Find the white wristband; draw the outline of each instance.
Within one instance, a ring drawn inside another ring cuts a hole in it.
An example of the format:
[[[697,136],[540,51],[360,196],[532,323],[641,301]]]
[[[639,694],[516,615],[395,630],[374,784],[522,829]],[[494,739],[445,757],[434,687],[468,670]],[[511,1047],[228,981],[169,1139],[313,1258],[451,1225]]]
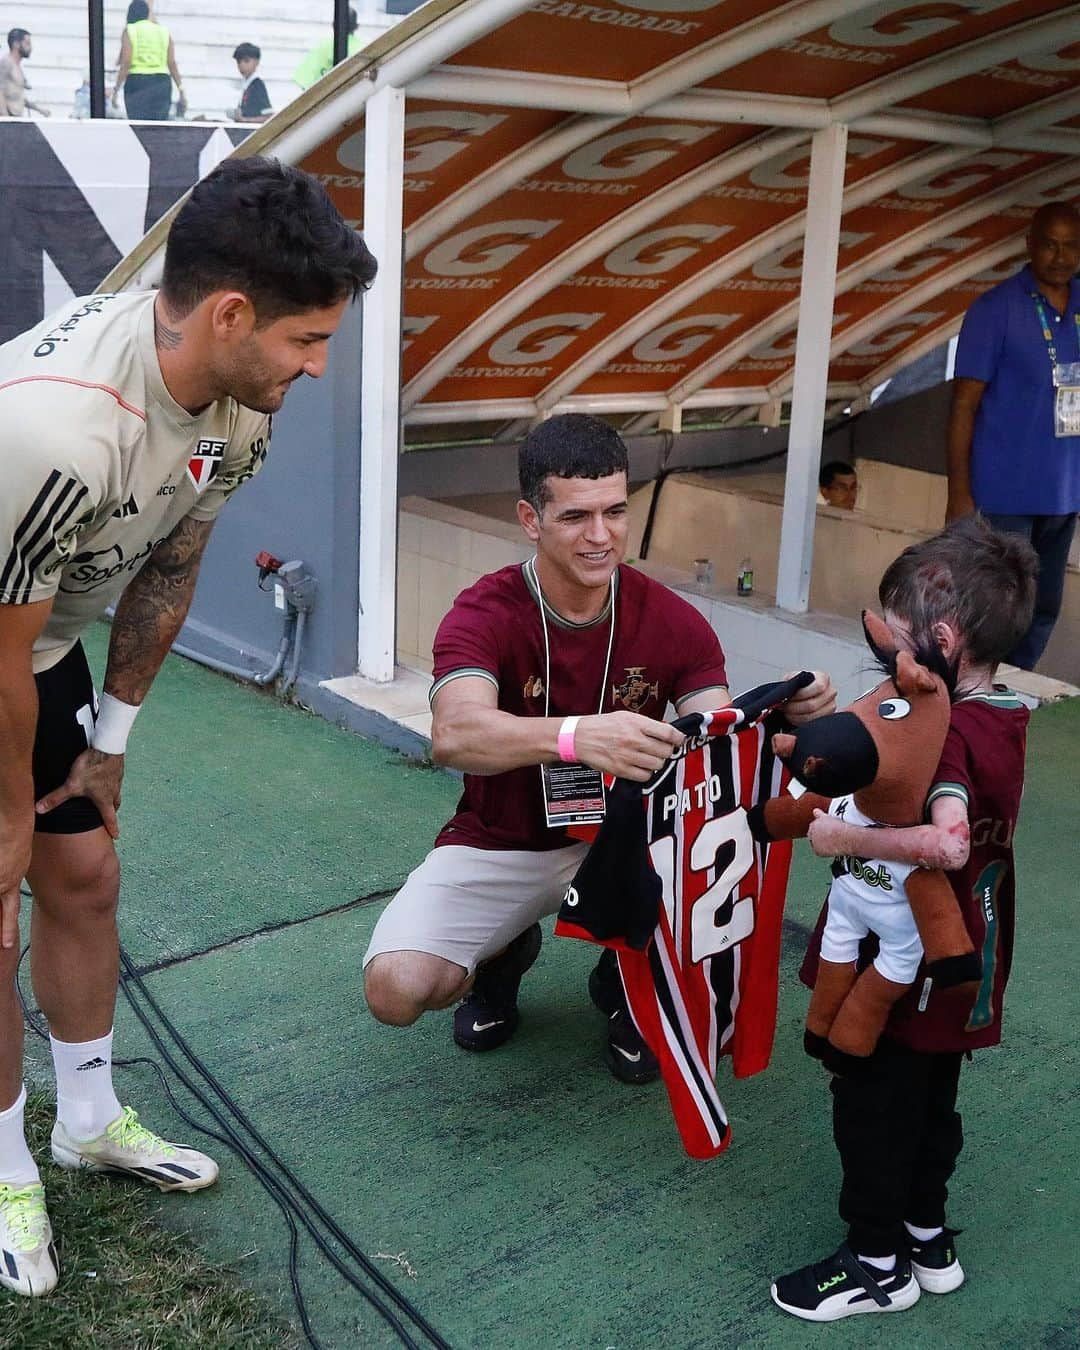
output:
[[[114,755],[124,755],[129,734],[139,711],[139,705],[131,705],[105,693],[101,697],[90,745],[103,753]]]

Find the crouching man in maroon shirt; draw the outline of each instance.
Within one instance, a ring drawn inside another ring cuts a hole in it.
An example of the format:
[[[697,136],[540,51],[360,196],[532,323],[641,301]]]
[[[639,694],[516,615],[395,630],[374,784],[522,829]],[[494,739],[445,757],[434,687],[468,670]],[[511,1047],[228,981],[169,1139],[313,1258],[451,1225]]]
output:
[[[541,949],[540,918],[555,911],[587,848],[566,826],[598,820],[603,809],[602,773],[645,782],[685,739],[662,719],[670,702],[680,715],[722,707],[730,701],[723,652],[710,624],[686,600],[623,562],[628,536],[628,464],[626,447],[614,429],[587,415],[552,417],[529,434],[519,450],[519,522],[537,551],[529,561],[491,573],[460,594],[435,635],[432,698],[434,759],[464,772],[464,790],[456,813],[380,918],[365,957],[365,993],[372,1012],[382,1022],[405,1027],[427,1011],[461,1002],[454,1015],[454,1039],[464,1050],[487,1051],[506,1042],[518,1026],[518,985]],[[589,979],[590,995],[609,1018],[608,1066],[623,1081],[648,1082],[659,1070],[629,1016],[611,953],[604,954]],[[788,706],[795,723],[831,711],[836,698],[828,677],[821,675]]]

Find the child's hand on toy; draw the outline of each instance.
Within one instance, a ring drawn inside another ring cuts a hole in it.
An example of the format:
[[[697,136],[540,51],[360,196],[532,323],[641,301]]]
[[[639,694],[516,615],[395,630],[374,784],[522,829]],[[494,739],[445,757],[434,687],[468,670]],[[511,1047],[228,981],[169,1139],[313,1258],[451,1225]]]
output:
[[[807,836],[816,855],[820,857],[834,857],[846,851],[843,845],[843,838],[847,828],[843,821],[819,809],[815,809],[813,819],[809,827]]]

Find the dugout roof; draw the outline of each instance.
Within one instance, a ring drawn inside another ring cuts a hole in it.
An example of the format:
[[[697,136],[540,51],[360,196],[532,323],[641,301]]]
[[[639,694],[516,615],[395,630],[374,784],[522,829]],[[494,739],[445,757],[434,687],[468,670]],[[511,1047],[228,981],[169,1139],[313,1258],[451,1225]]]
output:
[[[812,134],[835,122],[848,128],[828,384],[830,398],[854,399],[954,333],[973,296],[1017,268],[1031,211],[1044,200],[1080,200],[1080,4],[1053,0],[796,0],[778,4],[755,0],[432,0],[371,46],[339,67],[245,142],[237,154],[275,153],[319,176],[347,218],[360,224],[364,214],[364,104],[386,84],[405,89],[402,411],[408,423],[527,419],[555,409],[637,414],[775,403],[791,391]],[[109,281],[135,280],[161,244],[166,219]]]

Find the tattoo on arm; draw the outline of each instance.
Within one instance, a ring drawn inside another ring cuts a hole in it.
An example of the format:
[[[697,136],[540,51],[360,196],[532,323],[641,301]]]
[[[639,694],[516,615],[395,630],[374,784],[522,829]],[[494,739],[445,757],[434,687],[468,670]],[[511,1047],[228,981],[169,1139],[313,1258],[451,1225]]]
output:
[[[104,690],[124,702],[140,705],[187,615],[205,546],[214,523],[184,517],[158,546],[119,599],[112,625]]]

